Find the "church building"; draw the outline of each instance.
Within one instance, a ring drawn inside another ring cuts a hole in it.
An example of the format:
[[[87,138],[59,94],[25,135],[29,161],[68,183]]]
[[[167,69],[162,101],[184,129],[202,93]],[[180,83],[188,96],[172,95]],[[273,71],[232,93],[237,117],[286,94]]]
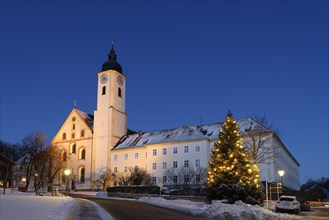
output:
[[[218,137],[222,122],[196,126],[183,126],[178,128],[147,132],[135,132],[127,128],[127,114],[125,110],[126,84],[126,77],[123,73],[121,65],[117,61],[117,56],[112,43],[112,48],[108,55],[108,59],[102,66],[102,71],[97,73],[98,84],[97,89],[97,107],[93,115],[82,111],[74,107],[53,139],[52,144],[60,149],[61,157],[65,164],[65,169],[70,169],[70,188],[80,190],[99,189],[100,187],[95,180],[103,173],[109,170],[124,176],[129,169],[139,167],[143,168],[151,175],[153,184],[158,185],[175,184],[185,180],[180,180],[180,175],[169,177],[164,170],[171,169],[178,169],[182,167],[190,167],[196,170],[207,169],[211,150]],[[259,163],[261,181],[274,182],[281,182],[278,170],[285,170],[283,185],[288,188],[299,191],[299,163],[293,156],[274,132],[264,127],[251,118],[237,120],[243,139],[244,145],[247,147],[253,144],[255,137],[262,141],[263,145],[262,159]],[[58,179],[59,184],[65,185],[64,167]],[[206,180],[198,174],[193,177],[193,182],[202,182]],[[124,184],[117,181],[110,181],[111,186]]]

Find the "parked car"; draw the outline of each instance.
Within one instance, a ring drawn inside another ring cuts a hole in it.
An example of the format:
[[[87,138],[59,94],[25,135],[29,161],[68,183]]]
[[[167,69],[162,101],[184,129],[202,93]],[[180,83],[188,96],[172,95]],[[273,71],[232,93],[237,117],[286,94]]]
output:
[[[301,208],[300,202],[296,199],[296,196],[281,196],[277,202],[276,201],[275,211],[278,212],[293,212],[296,214],[298,214],[300,212]]]
[[[298,198],[297,200],[300,202],[301,210],[302,211],[310,211],[310,202],[303,198]]]

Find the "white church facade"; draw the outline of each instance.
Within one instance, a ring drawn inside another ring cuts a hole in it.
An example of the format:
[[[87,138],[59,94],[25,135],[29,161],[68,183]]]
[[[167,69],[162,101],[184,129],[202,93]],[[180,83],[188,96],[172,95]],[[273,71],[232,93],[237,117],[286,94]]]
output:
[[[177,170],[181,167],[189,167],[196,170],[208,167],[211,150],[218,137],[221,123],[195,126],[184,126],[172,129],[149,132],[133,132],[127,128],[127,115],[125,109],[126,85],[126,77],[122,72],[122,66],[116,61],[117,57],[113,45],[107,60],[102,67],[102,71],[97,74],[98,83],[97,94],[97,108],[92,115],[75,108],[71,112],[53,139],[52,144],[58,147],[65,163],[65,169],[71,169],[70,187],[79,190],[96,189],[100,186],[94,181],[103,171],[110,170],[123,176],[130,168],[142,167],[151,175],[153,184],[173,184],[173,181],[180,182],[179,178],[169,178],[164,171],[170,169]],[[247,147],[256,139],[261,140],[263,145],[262,159],[259,163],[261,181],[274,182],[281,182],[277,170],[286,170],[283,185],[294,190],[299,190],[299,163],[293,156],[274,132],[265,128],[250,118],[237,120],[244,142]],[[64,167],[58,179],[59,184],[65,185]],[[200,183],[204,180],[199,175],[195,175],[193,181]],[[111,186],[124,184],[117,181],[110,181]]]

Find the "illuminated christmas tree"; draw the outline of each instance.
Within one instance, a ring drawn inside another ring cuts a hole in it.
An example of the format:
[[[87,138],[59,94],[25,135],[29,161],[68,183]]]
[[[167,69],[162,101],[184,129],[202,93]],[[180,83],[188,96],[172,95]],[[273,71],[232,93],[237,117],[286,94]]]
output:
[[[259,176],[259,172],[257,164],[251,161],[248,154],[244,148],[237,123],[232,117],[231,111],[229,112],[224,123],[223,123],[222,128],[219,133],[219,139],[212,150],[211,159],[210,157],[208,172],[208,188],[209,186],[208,197],[209,200],[218,199],[227,199],[228,203],[233,203],[238,200],[252,204],[258,204],[261,197],[261,192],[259,186],[260,181]]]

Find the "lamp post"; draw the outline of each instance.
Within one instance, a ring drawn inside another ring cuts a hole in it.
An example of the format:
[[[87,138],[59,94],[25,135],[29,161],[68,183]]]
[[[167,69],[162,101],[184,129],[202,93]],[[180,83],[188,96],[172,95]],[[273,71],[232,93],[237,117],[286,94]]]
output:
[[[38,173],[33,174],[35,175],[34,180],[35,194],[38,195],[39,183],[39,178],[38,180],[39,176]]]
[[[278,175],[279,173],[281,185],[282,193],[283,195],[283,180],[282,179],[285,173],[285,171],[283,170],[278,170]]]
[[[70,169],[67,169],[64,171],[65,177],[66,182],[65,180],[66,183],[66,196],[68,196],[68,177],[71,173],[71,170]]]

